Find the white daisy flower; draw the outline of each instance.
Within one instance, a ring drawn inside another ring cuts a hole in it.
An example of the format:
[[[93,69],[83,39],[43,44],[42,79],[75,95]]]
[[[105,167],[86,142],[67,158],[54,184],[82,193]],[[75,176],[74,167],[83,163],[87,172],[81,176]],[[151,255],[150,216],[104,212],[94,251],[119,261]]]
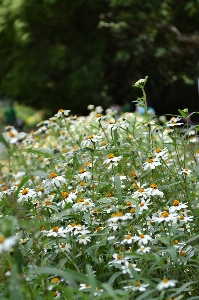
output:
[[[122,270],[122,273],[125,274],[129,274],[129,277],[132,278],[133,278],[133,275],[130,268],[136,269],[134,270],[138,272],[142,270],[136,266],[137,265],[127,261],[125,261],[124,265],[121,266]]]
[[[148,284],[143,284],[139,281],[137,281],[136,280],[135,285],[124,286],[123,288],[124,290],[128,290],[130,289],[134,291],[138,291],[142,292],[146,290],[146,288],[150,285]]]
[[[1,233],[0,235],[0,253],[9,251],[11,247],[15,245],[18,239],[18,237],[16,236],[4,237]]]
[[[128,215],[125,215],[121,212],[117,212],[116,214],[112,214],[111,216],[112,217],[108,219],[107,222],[110,223],[116,223],[121,221],[125,221],[129,219],[132,219],[132,216]]]
[[[140,245],[140,246],[139,250],[138,248],[136,252],[140,254],[143,254],[148,253],[152,250],[151,249],[150,247],[145,247],[144,245]]]
[[[58,252],[62,252],[62,251],[66,252],[70,252],[71,250],[71,245],[67,243],[60,243],[57,245],[55,245],[55,249],[57,249],[54,251]]]
[[[181,120],[181,118],[179,117],[173,117],[169,120],[171,121],[166,122],[166,124],[168,127],[179,126],[177,125],[182,125],[185,123],[180,122],[182,123],[177,122]]]
[[[140,231],[138,231],[139,235],[140,236],[135,236],[131,238],[135,241],[133,242],[138,242],[139,247],[140,246],[143,245],[147,245],[149,241],[153,240],[152,239],[150,235],[146,235],[144,234]]]
[[[122,156],[115,157],[114,154],[109,154],[108,157],[108,159],[104,161],[103,165],[104,164],[110,164],[110,168],[112,166],[117,166],[119,161],[122,159]]]
[[[192,170],[186,169],[188,168],[183,168],[179,173],[179,174],[186,175],[187,176],[191,174]]]
[[[167,288],[172,287],[174,287],[176,285],[177,281],[178,280],[170,280],[166,278],[165,277],[162,281],[157,284],[156,289],[160,291]]]
[[[79,244],[84,244],[85,245],[89,242],[91,241],[91,237],[87,236],[83,234],[77,237],[77,242],[78,240]]]
[[[177,200],[175,200],[174,199],[173,204],[169,209],[169,213],[170,211],[171,213],[177,211],[182,210],[180,209],[185,209],[189,206],[185,203],[183,203]]]
[[[170,213],[167,211],[163,211],[165,212],[160,212],[158,217],[154,216],[152,217],[152,221],[155,222],[156,222],[160,223],[165,221],[166,222],[175,222],[176,224],[178,217],[179,216],[175,213]]]
[[[66,233],[67,233],[66,229],[65,229],[62,227],[59,228],[58,226],[54,226],[53,228],[52,226],[52,229],[48,231],[47,232],[46,230],[47,236],[52,236],[56,237],[60,236],[62,237],[66,237]]]
[[[35,190],[34,189],[24,188],[25,189],[21,189],[18,195],[18,199],[17,200],[19,203],[23,201],[27,201],[36,196],[37,196],[37,194]]]
[[[157,159],[158,158],[160,157],[165,160],[166,159],[168,158],[168,149],[166,148],[162,149],[158,147],[157,147],[155,151],[155,155]]]
[[[126,238],[120,243],[123,244],[131,244],[133,241],[133,237],[130,235],[125,235],[124,237]]]
[[[146,79],[139,79],[134,85],[134,86],[139,87],[144,85],[146,81]]]
[[[143,164],[143,166],[144,170],[153,169],[154,169],[158,166],[162,164],[161,163],[160,161],[157,157],[155,158],[149,158],[148,161]]]

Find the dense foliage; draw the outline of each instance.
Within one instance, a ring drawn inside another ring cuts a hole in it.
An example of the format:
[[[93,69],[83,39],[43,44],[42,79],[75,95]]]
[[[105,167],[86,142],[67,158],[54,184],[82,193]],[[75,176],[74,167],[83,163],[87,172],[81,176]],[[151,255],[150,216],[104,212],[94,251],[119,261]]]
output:
[[[177,5],[175,0],[156,1],[126,0],[81,0],[77,1],[59,0],[0,0],[0,93],[5,94],[29,105],[40,108],[47,107],[54,111],[60,108],[68,108],[77,113],[84,113],[88,104],[93,103],[107,108],[111,101],[122,103],[126,98],[130,101],[135,100],[136,94],[131,88],[132,83],[139,77],[149,75],[148,89],[151,103],[159,114],[176,111],[179,106],[188,107],[190,111],[196,110],[198,103],[197,83],[198,71],[198,53],[199,43],[198,30],[199,4],[198,0],[182,0]]]
[[[123,299],[150,300],[177,299],[197,299],[199,287],[198,275],[199,271],[198,250],[199,226],[199,170],[198,166],[199,158],[198,140],[196,134],[199,128],[187,125],[179,131],[178,127],[182,125],[181,117],[172,117],[169,121],[161,119],[164,125],[158,125],[155,116],[149,113],[143,118],[134,113],[127,113],[117,120],[113,111],[107,110],[106,114],[102,114],[103,108],[89,105],[90,113],[88,117],[78,117],[70,115],[68,110],[61,110],[53,117],[39,124],[37,131],[28,134],[16,132],[15,128],[7,127],[5,133],[0,138],[5,147],[5,157],[1,164],[0,184],[1,188],[0,197],[0,300],[12,299],[31,300],[72,299]],[[140,105],[146,108],[146,95],[143,87],[147,79],[141,79],[135,84],[143,93],[143,97],[138,100]],[[186,110],[179,110],[181,116],[188,118]]]

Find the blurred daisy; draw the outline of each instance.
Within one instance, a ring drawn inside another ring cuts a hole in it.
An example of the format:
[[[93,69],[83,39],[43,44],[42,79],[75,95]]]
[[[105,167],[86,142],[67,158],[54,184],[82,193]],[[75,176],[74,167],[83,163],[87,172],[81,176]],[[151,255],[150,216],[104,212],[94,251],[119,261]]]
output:
[[[168,149],[166,148],[162,149],[158,147],[157,147],[155,151],[155,154],[156,158],[162,157],[160,158],[164,159],[167,159],[168,157]]]
[[[53,227],[52,228],[52,229],[48,231],[47,232],[46,230],[47,236],[52,236],[56,237],[60,236],[62,237],[66,237],[66,231],[67,233],[66,229],[65,229],[62,227],[55,226]]]
[[[132,278],[133,278],[133,273],[132,275],[131,268],[132,268],[136,271],[138,272],[142,270],[136,266],[138,265],[128,262],[129,261],[125,261],[124,265],[122,265],[122,273],[125,274],[129,274],[129,277]]]
[[[179,173],[179,174],[186,175],[187,176],[191,174],[192,170],[190,170],[186,168],[184,169],[182,169]]]
[[[171,121],[166,122],[166,125],[169,127],[177,126],[181,125],[185,124],[181,122],[181,123],[178,122],[182,119],[179,117],[173,117],[169,120]]]
[[[4,250],[5,252],[9,251],[11,247],[15,245],[18,239],[18,237],[16,236],[4,237],[1,233],[0,236],[0,252],[1,254]]]
[[[150,247],[145,247],[144,245],[140,245],[140,246],[139,250],[138,248],[136,252],[140,254],[142,254],[149,253],[151,249]]]
[[[138,291],[142,292],[146,290],[146,288],[150,285],[148,284],[143,284],[139,281],[136,281],[134,285],[124,286],[123,289],[126,290],[130,289],[134,291]]]
[[[174,287],[176,285],[177,281],[178,280],[170,280],[166,278],[165,277],[162,281],[157,284],[156,289],[158,289],[160,291],[167,288],[172,287]]]
[[[131,219],[133,218],[129,215],[125,215],[121,212],[117,212],[116,214],[112,214],[111,216],[112,217],[107,220],[108,223],[113,223],[111,222],[115,223],[120,221],[124,221],[130,219]]]

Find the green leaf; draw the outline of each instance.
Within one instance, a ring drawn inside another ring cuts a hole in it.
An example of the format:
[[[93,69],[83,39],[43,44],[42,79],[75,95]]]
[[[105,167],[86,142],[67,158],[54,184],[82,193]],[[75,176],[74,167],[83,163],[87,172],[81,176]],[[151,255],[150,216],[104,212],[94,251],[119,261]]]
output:
[[[16,265],[14,265],[12,269],[11,275],[10,278],[9,288],[10,292],[10,300],[14,300],[18,299],[23,300],[24,298],[21,291],[21,283],[19,278],[19,274]]]
[[[118,300],[117,294],[116,294],[114,290],[109,284],[103,283],[102,286],[109,294],[114,300]]]
[[[115,176],[114,179],[114,181],[118,197],[120,204],[122,201],[122,194],[121,185],[121,181],[119,176]]]
[[[182,110],[178,109],[178,110],[181,115],[182,116],[187,119],[188,119],[188,114],[187,114]]]
[[[13,257],[16,263],[18,270],[18,271],[21,275],[22,271],[22,268],[24,264],[24,259],[22,254],[19,248],[19,247],[18,243],[16,246],[15,244]]]
[[[4,137],[3,134],[0,133],[0,141],[9,151],[10,149],[10,145],[9,144]]]
[[[186,241],[186,245],[187,244],[199,239],[199,235],[195,235],[197,236],[194,236],[188,240]]]
[[[58,269],[54,267],[40,267],[30,270],[31,275],[32,274],[36,274],[40,275],[44,274],[56,276],[59,276],[70,282],[72,285],[77,286],[76,282],[84,283],[88,283],[88,278],[87,276],[77,272],[77,271],[72,270],[68,270],[64,271]]]
[[[178,259],[177,258],[177,254],[176,249],[172,246],[168,248],[164,251],[167,252],[170,254],[170,255],[174,263],[177,263]]]
[[[182,292],[186,290],[187,288],[188,287],[192,284],[197,283],[195,281],[192,281],[188,282],[183,285],[179,288],[178,288],[176,292],[170,295],[171,298],[176,296],[177,295],[178,295]]]
[[[86,269],[88,276],[88,282],[91,287],[91,297],[95,297],[94,296],[95,289],[97,285],[96,283],[96,279],[93,274],[93,272],[90,265],[88,264],[86,265]]]
[[[122,272],[117,272],[113,274],[109,279],[108,284],[112,286],[115,280],[118,276],[122,275]]]
[[[19,192],[26,182],[29,180],[30,176],[25,176],[19,185],[15,193],[16,196],[18,196]]]

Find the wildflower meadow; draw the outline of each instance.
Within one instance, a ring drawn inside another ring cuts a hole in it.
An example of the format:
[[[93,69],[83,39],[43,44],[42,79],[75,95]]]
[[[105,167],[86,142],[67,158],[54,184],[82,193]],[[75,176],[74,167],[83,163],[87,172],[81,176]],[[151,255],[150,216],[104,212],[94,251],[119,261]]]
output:
[[[112,299],[116,300],[133,299],[139,300],[166,299],[199,299],[199,255],[198,250],[199,228],[199,147],[197,135],[199,128],[182,122],[182,118],[188,119],[187,109],[179,110],[179,115],[167,119],[162,116],[160,125],[158,117],[150,113],[140,116],[135,113],[126,113],[117,119],[113,111],[109,109],[104,112],[102,108],[89,105],[90,114],[86,116],[72,116],[68,110],[60,109],[52,118],[39,123],[36,131],[28,133],[19,133],[11,126],[5,127],[5,132],[0,135],[1,144],[4,148],[1,153],[0,194],[0,299],[26,300],[77,299]],[[137,104],[147,110],[146,94],[144,88],[148,77],[137,81],[133,87],[141,89],[142,97],[137,99]]]

